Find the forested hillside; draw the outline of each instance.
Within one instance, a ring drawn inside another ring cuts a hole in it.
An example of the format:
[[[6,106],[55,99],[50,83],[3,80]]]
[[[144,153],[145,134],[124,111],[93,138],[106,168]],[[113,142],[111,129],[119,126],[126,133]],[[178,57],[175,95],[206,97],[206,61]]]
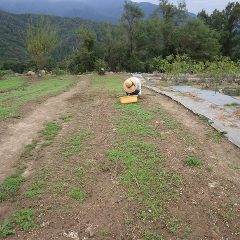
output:
[[[0,61],[15,60],[26,60],[31,57],[27,54],[25,45],[26,31],[27,27],[30,22],[35,22],[42,16],[31,14],[22,14],[20,15],[7,13],[0,10]],[[58,59],[62,59],[66,56],[72,53],[76,46],[76,30],[81,27],[86,27],[94,31],[98,31],[99,27],[99,24],[88,20],[84,20],[79,18],[66,18],[49,16],[51,22],[55,25],[59,32],[59,36],[58,43],[55,50],[52,54]]]
[[[198,14],[198,18],[191,18],[186,7],[185,1],[180,1],[177,6],[172,4],[165,0],[161,0],[159,6],[148,18],[138,4],[130,2],[124,3],[124,11],[118,24],[106,23],[99,23],[77,18],[69,18],[49,16],[44,16],[49,22],[48,32],[51,33],[51,27],[58,32],[58,36],[54,45],[49,51],[43,51],[39,54],[46,54],[49,59],[45,61],[50,65],[66,68],[74,73],[84,72],[102,68],[114,71],[120,71],[124,70],[134,72],[143,72],[157,70],[166,71],[163,59],[169,63],[173,63],[175,59],[182,59],[183,63],[189,58],[189,62],[204,63],[211,62],[226,56],[228,61],[232,60],[237,61],[240,59],[240,32],[239,28],[240,16],[240,4],[237,2],[230,2],[223,11],[216,10],[210,15],[203,11]],[[14,61],[18,64],[32,60],[33,54],[31,58],[27,53],[26,42],[26,31],[30,23],[36,33],[38,32],[38,25],[39,21],[43,16],[27,14],[19,15],[4,12],[0,12],[0,62]],[[5,65],[3,68],[7,69],[10,67]],[[38,57],[36,53],[34,58]],[[205,67],[199,67],[204,70]]]

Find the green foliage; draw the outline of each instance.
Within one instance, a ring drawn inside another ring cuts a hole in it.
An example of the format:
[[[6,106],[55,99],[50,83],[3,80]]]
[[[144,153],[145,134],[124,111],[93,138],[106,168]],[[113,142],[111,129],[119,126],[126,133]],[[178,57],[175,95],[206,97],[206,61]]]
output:
[[[164,240],[163,236],[157,233],[147,231],[147,232],[144,233],[144,239],[147,240]]]
[[[6,238],[6,237],[15,233],[15,230],[12,224],[9,220],[5,220],[1,225],[0,223],[0,238]]]
[[[62,127],[58,124],[54,122],[50,121],[46,124],[46,125],[44,129],[40,132],[42,137],[43,137],[44,141],[45,141],[44,146],[47,146],[51,144],[60,130],[61,130]]]
[[[84,201],[86,197],[86,193],[82,191],[81,191],[77,188],[71,188],[68,193],[68,197],[69,196],[74,199],[80,202],[83,202]]]
[[[25,178],[19,174],[15,174],[15,175],[10,176],[5,179],[4,180],[1,184],[0,182],[0,202],[2,202],[9,199],[14,196],[15,196]]]
[[[238,46],[239,45],[240,35],[239,27],[240,13],[240,6],[239,2],[229,2],[225,9],[221,11],[216,10],[210,15],[207,14],[204,10],[199,13],[198,16],[206,24],[211,28],[216,30],[220,35],[221,50],[222,54],[230,57],[234,59],[238,59],[240,55],[240,50]]]
[[[108,234],[108,233],[107,229],[101,229],[100,232],[101,236],[107,236]]]
[[[104,75],[107,67],[107,65],[105,61],[101,59],[98,59],[95,63],[95,70],[97,71],[99,75]]]
[[[52,70],[52,74],[53,74],[57,76],[65,75],[69,73],[65,70],[58,68],[56,68]]]
[[[38,143],[38,141],[34,140],[33,140],[31,144],[26,145],[24,151],[22,155],[24,157],[29,157],[33,156],[33,152],[36,147]]]
[[[29,231],[34,227],[33,212],[31,209],[27,208],[24,209],[16,211],[12,214],[13,221],[19,226],[21,230],[25,231]]]
[[[25,191],[25,196],[29,198],[33,198],[40,197],[44,189],[47,185],[48,177],[49,175],[46,170],[43,170],[38,173],[37,174],[34,178],[31,184],[26,192]]]
[[[80,40],[80,47],[71,61],[68,67],[71,72],[75,74],[80,73],[82,73],[92,71],[95,69],[95,63],[97,59],[96,40],[96,34],[92,31],[88,29],[82,28],[81,28],[78,33]]]
[[[194,20],[190,20],[184,25],[179,29],[179,52],[182,53],[188,54],[191,58],[198,60],[212,60],[214,56],[219,55],[220,45],[218,41],[218,36],[216,32],[212,30],[198,19],[192,19]]]
[[[82,131],[72,136],[68,139],[67,139],[63,142],[62,151],[63,156],[67,158],[72,156],[78,152],[80,150],[84,140],[86,140],[91,134],[91,132],[89,131]]]
[[[52,48],[56,45],[57,41],[57,31],[55,27],[51,24],[50,20],[45,17],[42,17],[37,23],[36,25],[30,24],[27,29],[26,38],[27,51],[33,56],[35,61],[36,61],[36,65],[39,70],[43,69],[46,63],[46,56]]]
[[[186,165],[191,166],[198,166],[202,164],[202,161],[193,156],[190,156],[186,158],[184,162],[185,162]]]
[[[208,140],[209,139],[210,139],[214,141],[215,143],[220,144],[224,135],[224,134],[223,132],[215,131],[214,132],[210,132],[206,134]]]

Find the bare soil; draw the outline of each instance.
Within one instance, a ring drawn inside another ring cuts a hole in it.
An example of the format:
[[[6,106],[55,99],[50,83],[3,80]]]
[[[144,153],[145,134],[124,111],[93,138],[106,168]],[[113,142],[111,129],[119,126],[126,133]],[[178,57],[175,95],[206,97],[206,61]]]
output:
[[[139,213],[142,208],[137,202],[129,201],[126,188],[117,181],[114,169],[105,155],[119,139],[115,129],[114,120],[118,119],[121,113],[113,104],[116,98],[108,95],[106,90],[102,89],[91,90],[90,77],[84,76],[80,78],[79,84],[68,91],[56,97],[50,98],[22,120],[9,126],[5,134],[1,137],[0,146],[1,180],[6,176],[14,171],[12,164],[26,162],[30,167],[27,174],[28,178],[24,183],[19,193],[13,200],[0,203],[0,222],[10,217],[12,210],[26,207],[34,209],[36,226],[31,232],[27,233],[20,231],[6,239],[26,239],[42,240],[59,239],[63,240],[72,239],[100,239],[143,239],[142,230],[146,228],[164,235],[166,239],[223,239],[236,240],[240,238],[240,173],[238,167],[240,163],[240,150],[224,138],[218,144],[206,137],[206,133],[214,133],[213,129],[205,122],[183,107],[166,97],[144,89],[140,102],[144,109],[160,107],[165,110],[167,115],[177,122],[178,126],[177,130],[166,129],[160,115],[156,116],[150,123],[160,132],[165,134],[166,138],[159,142],[153,137],[147,137],[148,142],[155,144],[166,160],[166,168],[181,175],[184,184],[179,191],[179,196],[176,200],[169,202],[168,207],[170,214],[179,220],[179,230],[177,234],[170,233],[164,225],[160,230],[151,222],[143,223],[139,217]],[[37,138],[38,132],[46,120],[55,120],[64,126],[52,145],[41,150],[37,148],[34,156],[23,160],[21,156],[25,145]],[[64,141],[80,131],[89,131],[93,133],[82,143],[81,150],[67,159],[62,155]],[[47,182],[43,193],[37,198],[26,198],[25,193],[38,174],[43,171],[47,172]],[[84,180],[78,180],[86,193],[86,198],[82,203],[68,197],[67,189],[76,187],[76,178],[75,173],[78,168],[86,169]],[[185,158],[191,155],[197,156],[205,163],[199,168],[188,167],[183,163]],[[69,113],[74,117],[69,121],[62,123],[58,116]],[[133,225],[126,225],[126,219],[133,219]]]

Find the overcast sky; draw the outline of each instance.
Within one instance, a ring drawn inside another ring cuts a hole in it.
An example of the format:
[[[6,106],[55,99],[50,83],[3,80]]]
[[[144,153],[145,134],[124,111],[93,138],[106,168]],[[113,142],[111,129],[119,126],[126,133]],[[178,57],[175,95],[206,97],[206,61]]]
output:
[[[224,9],[230,0],[186,0],[187,8],[189,12],[197,13],[203,9],[204,9],[209,13],[211,13],[214,9],[218,9],[220,10]],[[140,2],[149,2],[157,4],[160,2],[157,0],[133,0],[131,1]],[[170,0],[168,1],[176,4],[179,1],[177,0]],[[233,1],[235,0],[231,0]],[[239,2],[238,0],[237,2]],[[236,3],[236,0],[235,1]]]

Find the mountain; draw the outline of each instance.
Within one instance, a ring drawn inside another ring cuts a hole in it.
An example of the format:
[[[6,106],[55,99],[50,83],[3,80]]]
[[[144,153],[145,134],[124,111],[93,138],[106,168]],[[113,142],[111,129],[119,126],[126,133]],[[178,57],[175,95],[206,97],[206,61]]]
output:
[[[65,17],[80,17],[85,19],[89,19],[95,21],[105,21],[118,22],[123,12],[123,8],[125,0],[68,0],[70,1],[64,0],[0,0],[0,9],[5,11],[18,14],[31,13],[38,14],[42,14]],[[145,16],[148,17],[157,7],[157,5],[145,2],[140,3],[135,3],[145,12]]]
[[[35,22],[41,16],[32,14],[19,14],[21,15],[7,13],[7,12],[0,11],[0,61],[13,60],[26,60],[30,58],[26,51],[24,44],[25,40],[26,29],[30,21]],[[59,31],[59,39],[58,44],[52,55],[58,58],[62,59],[72,53],[77,46],[77,41],[76,30],[81,26],[86,27],[93,30],[98,33],[99,32],[100,24],[89,20],[85,20],[80,18],[74,18],[60,17],[50,16],[51,21],[56,27]]]

